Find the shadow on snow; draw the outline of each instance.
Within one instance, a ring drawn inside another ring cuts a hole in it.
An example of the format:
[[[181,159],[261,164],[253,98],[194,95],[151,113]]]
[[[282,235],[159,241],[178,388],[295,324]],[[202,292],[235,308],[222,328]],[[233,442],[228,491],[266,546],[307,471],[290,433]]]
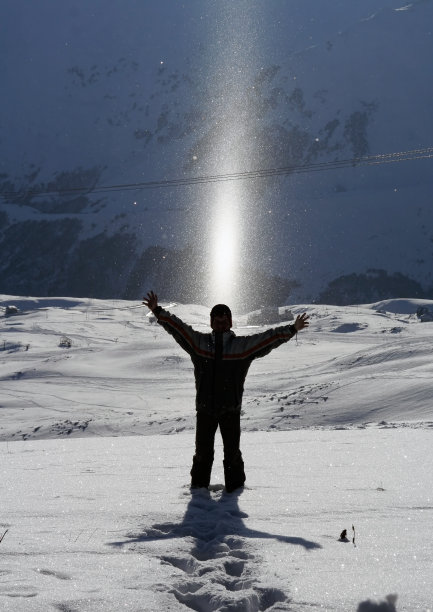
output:
[[[303,538],[270,533],[249,528],[243,521],[249,516],[240,510],[238,501],[243,489],[227,494],[221,485],[213,485],[210,490],[200,489],[185,492],[190,498],[184,517],[180,523],[167,522],[163,523],[156,523],[143,529],[142,534],[127,536],[124,541],[112,542],[111,545],[121,547],[126,545],[137,544],[165,539],[191,537],[195,539],[195,552],[208,547],[210,543],[227,542],[229,538],[242,538],[273,539],[284,543],[301,546],[308,550],[321,549],[321,544]]]

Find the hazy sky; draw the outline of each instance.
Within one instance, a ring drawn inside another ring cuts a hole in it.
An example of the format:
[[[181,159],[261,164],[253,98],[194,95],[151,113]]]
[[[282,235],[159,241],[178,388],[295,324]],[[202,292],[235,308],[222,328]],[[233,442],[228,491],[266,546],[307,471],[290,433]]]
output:
[[[41,69],[49,70],[50,64],[61,61],[68,65],[85,52],[89,60],[98,63],[113,53],[140,53],[140,59],[146,57],[149,65],[161,58],[170,59],[180,50],[189,54],[200,51],[200,45],[224,44],[227,27],[227,20],[233,6],[249,20],[262,45],[266,45],[268,54],[283,48],[292,51],[307,44],[316,44],[385,7],[398,7],[406,3],[401,0],[239,0],[234,4],[225,0],[186,0],[182,2],[173,0],[61,0],[3,0],[0,4],[0,70],[2,81],[13,78],[17,70],[25,70],[34,65]]]
[[[0,148],[7,148],[9,161],[0,162],[0,170],[11,172],[16,165],[31,163],[38,157],[40,166],[50,165],[49,148],[56,147],[56,157],[64,154],[65,166],[72,147],[73,130],[69,127],[82,123],[84,115],[97,115],[101,99],[112,99],[117,122],[134,90],[141,93],[154,91],[159,68],[187,72],[200,81],[209,80],[209,87],[213,87],[212,76],[217,75],[216,83],[230,81],[239,72],[260,70],[261,66],[285,65],[291,54],[333,40],[342,32],[381,10],[403,6],[403,0],[212,0],[23,0],[0,0],[0,78],[3,94],[0,122]],[[100,155],[91,148],[101,135],[96,134],[95,139],[88,139],[87,145],[90,158]],[[100,97],[98,101],[89,89],[96,84]],[[37,149],[41,141],[44,155]],[[110,81],[102,87],[102,78]]]

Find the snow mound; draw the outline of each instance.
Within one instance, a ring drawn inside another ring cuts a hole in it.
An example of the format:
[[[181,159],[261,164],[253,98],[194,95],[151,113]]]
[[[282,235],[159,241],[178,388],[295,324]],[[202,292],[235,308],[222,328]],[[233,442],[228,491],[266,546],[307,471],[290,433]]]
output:
[[[397,595],[392,594],[387,596],[385,601],[378,603],[373,602],[369,600],[362,602],[359,604],[357,612],[396,612],[396,608],[395,606],[397,599]]]
[[[389,312],[395,314],[415,314],[417,310],[421,305],[431,309],[433,308],[433,300],[419,299],[400,298],[398,299],[391,299],[378,302],[367,306],[376,311]]]

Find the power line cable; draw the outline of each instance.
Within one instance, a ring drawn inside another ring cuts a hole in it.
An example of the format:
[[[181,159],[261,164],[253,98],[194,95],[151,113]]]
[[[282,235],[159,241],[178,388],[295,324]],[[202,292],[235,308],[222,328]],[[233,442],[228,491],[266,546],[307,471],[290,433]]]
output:
[[[276,176],[326,171],[350,167],[378,165],[408,161],[433,158],[433,146],[412,150],[367,156],[327,162],[288,166],[248,171],[172,179],[168,179],[157,181],[150,181],[101,186],[87,186],[65,189],[51,189],[43,191],[28,189],[17,191],[6,191],[0,194],[5,199],[46,196],[51,195],[73,195],[79,193],[101,193],[125,191],[136,191],[161,188],[186,186],[238,180],[265,178]]]

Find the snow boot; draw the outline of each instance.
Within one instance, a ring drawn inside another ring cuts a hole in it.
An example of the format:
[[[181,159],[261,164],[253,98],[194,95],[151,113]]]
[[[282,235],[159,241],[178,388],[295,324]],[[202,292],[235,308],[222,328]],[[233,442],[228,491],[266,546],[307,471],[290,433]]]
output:
[[[230,461],[224,460],[224,467],[225,485],[226,491],[230,493],[239,488],[244,486],[245,480],[244,464],[240,450],[239,453],[235,458]]]
[[[211,472],[214,458],[213,453],[205,457],[196,454],[193,458],[193,463],[190,474],[191,474],[191,488],[197,488],[208,487],[210,482]]]

